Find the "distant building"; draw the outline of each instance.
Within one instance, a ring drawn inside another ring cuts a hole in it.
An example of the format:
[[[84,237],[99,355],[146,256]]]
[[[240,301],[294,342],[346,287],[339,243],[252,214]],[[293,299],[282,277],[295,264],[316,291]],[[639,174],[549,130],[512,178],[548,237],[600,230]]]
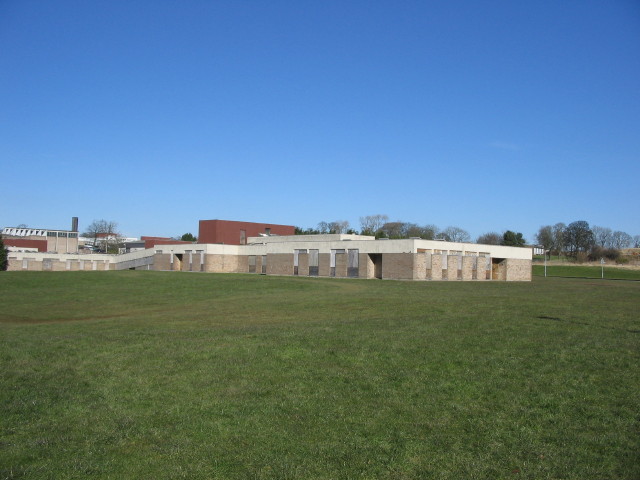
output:
[[[531,281],[532,248],[527,248],[414,239],[377,240],[371,236],[340,234],[322,235],[284,235],[247,237],[245,245],[190,243],[155,244],[152,248],[119,255],[91,254],[78,256],[74,255],[35,253],[12,253],[9,257],[9,270],[43,270],[54,271],[143,269],[143,270],[304,276],[315,277],[443,281]]]
[[[234,245],[246,245],[249,237],[267,236],[276,235],[295,235],[295,226],[273,224],[220,220],[215,220],[200,220],[199,227],[198,243],[206,243]]]
[[[2,231],[2,235],[5,246],[11,251],[32,251],[36,249],[41,252],[70,253],[78,253],[78,232],[76,231],[21,227],[5,227]]]

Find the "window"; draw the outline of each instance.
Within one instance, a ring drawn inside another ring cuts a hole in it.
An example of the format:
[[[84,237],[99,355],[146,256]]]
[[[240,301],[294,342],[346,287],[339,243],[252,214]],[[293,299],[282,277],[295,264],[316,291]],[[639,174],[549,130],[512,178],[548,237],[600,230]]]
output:
[[[348,249],[348,261],[347,276],[353,278],[357,278],[359,275],[359,249]]]
[[[309,249],[309,276],[319,276],[319,249]]]

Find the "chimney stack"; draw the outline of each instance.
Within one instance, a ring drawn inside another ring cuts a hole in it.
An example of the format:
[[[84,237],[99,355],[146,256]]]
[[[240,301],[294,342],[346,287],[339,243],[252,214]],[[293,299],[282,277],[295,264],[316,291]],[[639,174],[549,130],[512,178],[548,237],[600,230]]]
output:
[[[72,217],[72,225],[71,230],[74,232],[78,232],[78,217]]]

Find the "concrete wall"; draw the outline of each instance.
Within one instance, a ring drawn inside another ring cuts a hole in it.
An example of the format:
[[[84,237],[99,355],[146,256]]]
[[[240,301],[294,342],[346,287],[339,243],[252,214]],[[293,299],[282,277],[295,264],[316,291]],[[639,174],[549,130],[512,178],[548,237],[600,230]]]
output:
[[[464,256],[462,259],[462,281],[469,281],[473,279],[477,257],[471,256]]]
[[[206,254],[205,257],[204,271],[211,273],[237,273],[239,270],[239,256],[235,255],[213,254]],[[248,263],[246,269],[248,270]]]
[[[447,261],[446,280],[451,281],[458,280],[458,267],[459,259],[458,255],[447,255]]]
[[[339,278],[343,278],[347,277],[348,257],[347,253],[337,253],[335,256],[335,277]]]
[[[294,258],[293,253],[289,254],[268,254],[267,259],[267,275],[293,275],[294,270],[293,268]]]
[[[393,279],[412,280],[414,275],[414,254],[408,253],[387,253],[382,255],[382,279]]]
[[[307,253],[299,253],[298,256],[298,275],[301,276],[308,276],[309,274],[309,254]]]
[[[359,278],[369,279],[374,278],[374,264],[369,254],[365,253],[359,253],[359,269],[358,274]]]
[[[319,253],[319,277],[330,277],[330,253]]]
[[[443,279],[442,260],[442,254],[431,254],[431,263],[430,280],[438,281]]]
[[[532,268],[531,263],[525,260],[515,259],[506,259],[506,281],[531,281],[532,273]]]

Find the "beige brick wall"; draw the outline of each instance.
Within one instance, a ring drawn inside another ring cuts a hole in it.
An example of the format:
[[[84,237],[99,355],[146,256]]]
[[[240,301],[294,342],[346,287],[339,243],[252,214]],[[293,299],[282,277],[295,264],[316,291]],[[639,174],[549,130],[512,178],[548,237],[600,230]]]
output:
[[[469,281],[473,279],[474,271],[474,267],[477,257],[471,256],[464,256],[462,259],[462,281]]]
[[[236,256],[237,265],[236,266],[236,273],[248,273],[249,269],[249,261],[247,255]],[[194,254],[194,271],[199,271],[199,253],[197,257],[197,263],[196,259]]]
[[[262,272],[262,255],[256,255],[256,273],[261,274]]]
[[[22,270],[23,261],[13,258],[8,258],[7,272],[8,271],[15,271]]]
[[[358,272],[359,278],[363,278],[367,279],[370,278],[374,278],[374,264],[370,257],[367,253],[359,253],[359,267]]]
[[[414,267],[413,280],[426,280],[427,269],[428,253],[418,253],[414,255]]]
[[[211,254],[207,254],[205,257],[205,264],[204,271],[211,273],[237,273],[239,266],[239,256],[235,255]],[[248,272],[248,265],[247,270]]]
[[[458,280],[458,255],[447,255],[447,263],[446,280],[453,281]]]
[[[289,254],[268,254],[267,263],[267,274],[272,275],[293,275],[293,253]]]
[[[307,253],[299,253],[298,256],[298,275],[301,276],[308,276],[309,274],[309,254]]]
[[[384,253],[382,256],[382,275],[383,279],[413,279],[414,265],[414,254],[410,253]]]
[[[159,271],[163,271],[170,270],[170,254],[159,254],[157,252],[154,256],[154,260],[153,269]]]
[[[431,266],[430,279],[435,281],[442,280],[442,276],[443,272],[442,267],[442,255],[438,254],[433,254],[431,257]]]
[[[330,276],[330,253],[319,253],[319,276],[326,277]]]
[[[475,279],[481,281],[486,281],[487,279],[487,261],[486,257],[482,256],[478,256],[478,261],[476,275]]]
[[[532,264],[530,260],[510,259],[506,259],[506,281],[531,281],[532,271]]]
[[[335,276],[338,278],[342,278],[347,277],[348,255],[345,253],[337,253],[335,256],[335,265],[336,263],[335,272]]]
[[[506,281],[506,263],[505,259],[492,259],[491,269],[492,267],[491,276],[491,280],[498,281]]]

